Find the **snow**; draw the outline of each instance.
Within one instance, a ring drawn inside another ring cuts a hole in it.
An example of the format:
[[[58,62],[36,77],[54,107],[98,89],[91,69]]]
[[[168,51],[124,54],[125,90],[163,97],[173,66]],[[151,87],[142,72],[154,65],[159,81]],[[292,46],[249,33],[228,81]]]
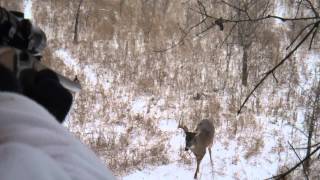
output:
[[[78,68],[78,63],[77,61],[68,50],[62,48],[57,50],[53,53],[56,57],[57,57],[63,60],[64,63],[68,68],[73,69],[77,72],[81,71],[80,70],[79,66]]]
[[[109,81],[106,81],[102,82],[102,85],[105,90],[110,89],[111,85],[111,82]]]
[[[212,149],[213,167],[213,173],[210,161],[209,153],[207,152],[200,165],[199,179],[206,180],[217,179],[215,180],[238,179],[264,179],[276,174],[279,166],[280,159],[290,159],[286,153],[275,153],[274,149],[278,144],[278,139],[286,142],[290,139],[289,135],[292,129],[290,126],[283,126],[280,120],[273,124],[270,123],[271,119],[261,116],[257,117],[257,121],[261,123],[262,129],[254,130],[259,132],[262,134],[264,144],[257,155],[254,155],[246,159],[247,148],[243,145],[247,143],[238,142],[242,134],[238,134],[234,140],[220,134],[217,134],[214,140]],[[173,119],[162,119],[158,124],[159,129],[170,134],[170,138],[169,143],[170,147],[167,153],[170,153],[170,157],[171,163],[169,164],[156,167],[148,167],[139,171],[136,171],[122,178],[125,180],[136,179],[192,179],[196,168],[196,161],[194,155],[190,152],[183,151],[185,141],[183,131],[177,129],[177,121]],[[178,163],[181,149],[183,154],[185,153],[192,161],[192,165],[187,165],[182,163]]]
[[[33,19],[32,10],[32,4],[33,4],[32,0],[25,0],[23,1],[24,13],[24,17],[28,19]]]
[[[147,102],[144,97],[139,97],[132,101],[131,105],[132,107],[131,109],[133,113],[139,114],[140,113],[144,113],[147,106]]]
[[[256,121],[262,128],[250,129],[244,130],[232,138],[222,134],[227,132],[227,127],[220,127],[214,140],[212,151],[213,165],[213,170],[210,162],[209,153],[206,154],[202,161],[200,166],[199,179],[203,180],[220,179],[263,179],[268,178],[276,174],[279,167],[286,163],[292,163],[292,159],[296,159],[294,154],[288,150],[288,141],[303,142],[300,138],[291,136],[293,130],[291,126],[283,123],[282,119],[262,116],[256,116]],[[119,100],[129,102],[131,113],[146,116],[151,115],[160,120],[157,123],[159,130],[169,137],[167,153],[170,154],[168,164],[159,166],[148,166],[143,169],[134,171],[120,178],[125,180],[136,179],[193,179],[194,172],[196,168],[196,161],[194,155],[190,152],[184,151],[185,139],[183,131],[178,129],[178,120],[172,117],[172,113],[177,113],[178,105],[172,105],[172,109],[165,107],[166,103],[165,99],[161,98],[155,101],[153,97],[145,96],[130,97],[128,96],[119,96]],[[300,80],[302,86],[307,89],[311,87],[311,83],[319,64],[320,58],[315,54],[308,56],[305,60],[307,67],[308,76]],[[258,153],[247,158],[245,158],[251,144],[246,139],[241,142],[241,138],[253,136],[253,140],[256,133],[262,136],[263,144]],[[68,67],[76,71],[80,71],[79,66],[77,61],[71,53],[65,49],[60,49],[55,52],[56,56],[61,58]],[[83,70],[87,80],[92,86],[101,83],[108,88],[110,85],[110,81],[99,81],[93,66],[86,66]],[[146,144],[145,133],[135,134],[130,146],[140,146]],[[302,108],[297,110],[297,118],[296,127],[302,128],[304,119],[304,115],[305,109]],[[100,135],[94,129],[99,129],[100,124],[88,124],[85,133],[92,133],[92,136],[97,137]],[[112,126],[112,130],[119,135],[126,132],[126,126],[121,124]],[[185,155],[191,160],[192,164],[185,164],[181,161],[181,153]],[[281,97],[286,94],[286,90],[282,90],[277,91],[277,96]],[[267,105],[270,98],[262,96],[262,103]],[[280,143],[285,146],[286,151],[276,150]],[[222,108],[227,108],[226,104],[221,104]],[[225,96],[220,99],[226,99],[222,102],[228,102]],[[111,111],[109,117],[113,116]],[[150,146],[153,142],[148,142]]]
[[[277,166],[272,161],[254,162],[249,162],[242,158],[239,158],[239,162],[234,164],[236,153],[240,153],[236,142],[231,142],[227,149],[222,143],[216,143],[212,151],[214,167],[213,166],[214,172],[213,174],[210,162],[209,154],[207,152],[201,163],[200,167],[200,171],[198,175],[200,179],[205,180],[218,179],[216,180],[235,179],[235,178],[244,179],[250,176],[250,179],[261,179],[269,177],[277,171]],[[194,162],[189,166],[177,163],[174,163],[157,167],[149,167],[140,171],[137,171],[123,178],[124,180],[137,179],[192,179],[196,168],[196,163],[194,155],[189,155],[190,159]]]
[[[320,79],[320,57],[319,53],[318,53],[313,52],[309,53],[307,57],[303,59],[305,62],[307,66],[307,71],[308,73],[304,80],[302,80],[302,85],[304,88],[305,89],[310,89],[313,84],[314,80],[316,79]]]
[[[120,45],[119,44],[117,41],[117,35],[116,33],[113,37],[111,44],[111,47],[115,48],[113,49],[118,49]]]
[[[122,134],[126,132],[126,127],[123,125],[118,125],[114,127],[113,127],[115,132],[119,133],[117,134]]]
[[[281,3],[283,2],[278,1],[276,7],[274,11],[275,11],[275,16],[284,17],[286,14],[286,6]],[[283,21],[279,19],[275,19],[275,23],[278,25],[283,24],[281,23],[285,23]]]
[[[123,178],[123,180],[164,180],[162,179],[171,180],[184,180],[193,179],[193,172],[190,172],[192,171],[185,169],[188,168],[183,166],[176,163],[168,165],[160,166],[152,168],[148,168],[141,171],[138,171],[130,175]]]
[[[73,56],[69,50],[63,48],[56,50],[54,53],[54,55],[64,61],[62,62],[69,68],[73,70],[77,73],[82,72],[85,74],[87,83],[88,83],[93,86],[96,86],[98,82],[98,79],[97,74],[94,69],[96,69],[94,66],[90,65],[85,65],[84,69],[80,69],[78,60]],[[106,83],[103,83],[103,87],[108,88],[112,85],[108,82],[104,82]]]
[[[279,142],[286,144],[291,138],[292,127],[284,124],[282,120],[267,117],[262,115],[256,117],[256,122],[259,126],[255,128],[244,130],[232,138],[224,134],[228,128],[226,123],[217,130],[212,148],[213,168],[212,168],[208,151],[205,155],[200,166],[199,179],[203,180],[220,179],[249,179],[263,179],[275,175],[279,167],[284,162],[295,157],[274,149],[279,146]],[[176,114],[176,109],[179,105],[172,105],[171,109],[167,107],[162,112],[162,108],[166,104],[164,99],[154,100],[150,102],[150,97],[144,96],[135,97],[131,102],[131,112],[143,114],[145,117],[148,107],[152,116],[159,116],[157,126],[162,133],[169,138],[166,153],[170,154],[168,164],[159,166],[148,166],[143,169],[132,172],[121,178],[125,180],[136,179],[192,179],[196,168],[196,160],[194,156],[191,152],[184,151],[185,141],[185,136],[182,130],[178,128],[178,120],[174,118],[167,118]],[[247,158],[245,158],[249,150],[254,143],[250,142],[256,138],[256,134],[260,135],[263,142],[262,146],[257,153]],[[133,146],[138,146],[145,143],[144,134],[138,134],[131,144]],[[181,154],[185,155],[193,163],[187,164],[181,163]],[[302,121],[303,110],[299,115],[300,121]],[[249,140],[245,139],[249,136]]]
[[[85,76],[86,74],[87,79],[91,85],[92,84],[94,87],[97,83],[97,75],[94,71],[94,68],[90,66],[86,66],[83,71],[84,71]]]
[[[162,120],[159,122],[159,126],[158,126],[160,130],[165,131],[172,131],[172,132],[177,130],[178,126],[178,125],[177,121],[173,119],[168,119],[170,120]]]

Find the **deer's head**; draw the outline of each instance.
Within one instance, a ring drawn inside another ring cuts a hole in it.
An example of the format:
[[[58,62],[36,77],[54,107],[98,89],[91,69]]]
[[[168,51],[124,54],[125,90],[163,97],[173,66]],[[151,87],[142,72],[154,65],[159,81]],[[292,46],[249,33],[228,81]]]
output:
[[[186,144],[185,147],[185,151],[188,151],[194,143],[195,139],[194,136],[195,138],[196,133],[194,132],[190,132],[187,127],[183,125],[179,122],[179,124],[178,128],[180,128],[184,130],[185,136],[185,140]]]

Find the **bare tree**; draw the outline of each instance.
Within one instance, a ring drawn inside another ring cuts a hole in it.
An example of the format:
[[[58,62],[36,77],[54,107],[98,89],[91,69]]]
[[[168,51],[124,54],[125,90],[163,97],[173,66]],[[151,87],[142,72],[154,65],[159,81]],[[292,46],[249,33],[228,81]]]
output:
[[[320,81],[318,81],[315,87],[311,93],[310,94],[309,98],[310,98],[307,104],[309,104],[308,109],[306,113],[306,122],[305,120],[307,133],[306,135],[307,139],[307,147],[304,147],[294,148],[292,144],[290,142],[289,144],[291,148],[299,159],[299,162],[297,163],[291,168],[285,172],[282,173],[274,176],[268,179],[283,179],[294,171],[299,167],[302,166],[304,175],[307,180],[311,178],[312,180],[312,173],[311,166],[314,161],[313,155],[317,153],[320,149],[320,143],[313,143],[318,140],[315,135],[316,131],[315,132],[316,126],[318,123],[319,125],[320,115]],[[306,151],[306,155],[303,159],[298,155],[297,150],[302,150]]]
[[[258,27],[268,20],[279,20],[284,23],[296,24],[302,22],[302,28],[296,33],[287,47],[288,53],[270,69],[263,73],[261,79],[257,82],[241,104],[237,114],[240,114],[243,108],[249,99],[270,75],[276,79],[275,73],[277,69],[283,65],[303,44],[308,44],[310,50],[315,41],[320,21],[319,13],[317,8],[320,4],[318,1],[302,0],[296,1],[290,6],[297,11],[293,17],[282,17],[277,15],[273,15],[268,9],[270,8],[271,1],[236,1],[239,3],[236,3],[232,0],[226,1],[228,0],[197,0],[196,7],[191,9],[197,14],[201,16],[200,20],[196,23],[190,26],[184,30],[179,40],[171,46],[155,51],[156,52],[162,52],[167,51],[183,44],[185,40],[188,36],[193,36],[197,37],[207,35],[206,33],[217,26],[222,31],[226,31],[224,40],[220,43],[224,44],[234,34],[236,29],[238,29],[237,35],[239,35],[238,39],[243,51],[242,62],[242,84],[247,86],[248,68],[248,51],[255,37],[253,32],[256,32]],[[213,4],[209,7],[216,6],[220,6],[221,9],[234,12],[231,17],[225,17],[224,13],[214,12],[212,8],[208,8],[210,4]],[[256,11],[253,16],[251,11],[256,8],[261,10],[260,11]],[[302,11],[308,13],[297,13]],[[260,6],[265,2],[264,6]],[[237,26],[243,26],[243,28]]]
[[[73,42],[76,43],[78,43],[78,27],[79,29],[78,25],[79,23],[80,9],[83,2],[83,0],[80,0],[77,10],[75,19],[74,36]]]
[[[263,24],[252,21],[246,21],[240,23],[237,27],[237,31],[233,33],[237,43],[242,50],[242,72],[241,77],[243,86],[248,86],[248,65],[250,57],[250,51],[253,51],[252,45],[258,36],[259,30],[265,28]],[[222,0],[221,2],[231,8],[230,10],[233,11],[231,18],[235,20],[240,20],[246,18],[250,18],[248,19],[254,18],[254,19],[265,16],[266,13],[270,12],[271,8],[269,1],[261,0],[256,1],[254,0],[237,0],[239,1],[232,0],[232,4],[228,2]],[[260,52],[255,52],[258,53]]]
[[[310,102],[311,110],[307,113],[306,118],[306,123],[307,127],[306,128],[308,132],[307,149],[306,153],[306,157],[310,157],[308,158],[307,158],[303,165],[307,173],[310,173],[310,162],[311,164],[310,154],[312,150],[312,144],[314,137],[314,133],[316,122],[319,120],[320,116],[320,81],[319,81],[317,86],[314,90],[314,97],[310,98]]]

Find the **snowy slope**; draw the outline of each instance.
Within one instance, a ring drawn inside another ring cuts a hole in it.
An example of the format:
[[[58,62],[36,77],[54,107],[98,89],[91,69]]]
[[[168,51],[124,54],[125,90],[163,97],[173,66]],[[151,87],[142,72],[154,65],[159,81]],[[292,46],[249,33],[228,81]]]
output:
[[[119,179],[129,180],[144,179],[192,179],[196,166],[196,162],[192,153],[184,151],[184,133],[178,129],[178,115],[191,109],[186,110],[180,101],[186,100],[174,99],[172,104],[168,103],[168,99],[164,97],[157,97],[155,101],[153,96],[149,94],[144,95],[130,94],[130,87],[114,87],[113,80],[109,75],[98,73],[95,65],[84,65],[79,62],[79,57],[67,48],[59,48],[53,50],[53,56],[63,62],[64,68],[77,74],[84,74],[84,89],[95,93],[96,87],[101,86],[108,96],[109,109],[103,109],[100,97],[90,105],[87,113],[95,115],[102,111],[108,116],[94,116],[94,120],[81,124],[73,124],[69,126],[73,132],[80,132],[84,142],[93,141],[100,138],[104,141],[109,137],[119,143],[122,137],[130,137],[126,149],[118,152],[130,156],[142,147],[146,149],[154,147],[159,143],[164,143],[165,147],[161,154],[168,157],[164,164],[151,164],[147,163],[127,170],[125,174],[119,175]],[[293,152],[289,150],[288,141],[292,142],[296,145],[303,145],[306,141],[303,136],[299,136],[299,132],[286,122],[285,118],[266,112],[259,114],[246,114],[242,116],[242,120],[229,112],[227,101],[231,97],[227,92],[219,98],[222,108],[218,114],[220,118],[216,128],[216,134],[214,140],[212,152],[214,165],[212,170],[209,155],[206,154],[200,165],[199,180],[220,179],[262,179],[270,177],[276,174],[281,166],[285,164],[292,164],[298,160]],[[296,60],[299,65],[299,80],[300,87],[297,91],[301,94],[310,89],[316,77],[320,78],[319,71],[320,58],[318,52],[312,52],[309,56]],[[285,96],[288,90],[287,88],[282,88],[270,97],[268,89],[265,96],[261,96],[262,105],[266,107],[271,99],[275,101]],[[297,117],[292,124],[299,129],[303,127],[305,109],[302,107],[296,111]],[[148,129],[144,129],[144,122],[153,119],[154,130],[156,135],[152,137],[158,139],[149,139]],[[32,0],[24,0],[25,16],[32,18]],[[235,130],[229,120],[230,116],[237,120],[239,130]],[[114,37],[111,41],[113,48],[118,49],[119,45]],[[101,154],[101,158],[109,165],[111,157],[103,158]],[[278,10],[280,15],[284,12],[282,7]],[[303,66],[306,66],[306,74],[304,71]],[[107,148],[110,142],[103,142],[107,144]],[[249,115],[254,116],[249,120]],[[74,121],[72,116],[69,121]],[[109,122],[103,120],[108,118]]]

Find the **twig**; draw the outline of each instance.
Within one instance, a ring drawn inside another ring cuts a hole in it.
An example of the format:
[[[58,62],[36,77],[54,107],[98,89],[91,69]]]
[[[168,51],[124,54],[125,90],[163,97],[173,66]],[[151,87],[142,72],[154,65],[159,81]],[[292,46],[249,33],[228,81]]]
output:
[[[230,30],[228,34],[222,42],[220,46],[221,48],[222,46],[227,40],[230,36],[232,32],[235,28],[237,24],[238,23],[235,23]]]
[[[208,14],[205,7],[201,1],[199,0],[197,2],[198,4],[201,8],[202,9],[199,8],[201,12],[201,9],[203,10],[206,17],[208,17]]]
[[[289,141],[288,142],[288,143],[291,148],[292,149],[299,160],[301,162],[302,161],[300,157],[297,153],[295,149]],[[303,165],[303,171],[307,180],[309,180],[308,174],[307,173]]]
[[[260,21],[268,19],[278,19],[284,22],[287,21],[301,21],[317,19],[319,18],[316,16],[306,17],[302,17],[296,18],[298,17],[292,18],[287,18],[274,15],[268,15],[264,16],[255,18],[248,17],[248,19],[240,19],[236,20],[230,19],[226,19],[222,18],[223,22],[228,23],[245,22],[252,21],[250,22]],[[229,3],[222,0],[223,3],[228,4],[232,7],[239,10],[239,11],[244,12],[246,11],[233,5]],[[193,10],[194,11],[209,18],[216,19],[218,19],[214,17],[199,11]]]
[[[309,0],[304,0],[307,1],[315,15],[315,16],[319,18],[319,14],[314,7],[311,1]]]
[[[292,144],[288,141],[288,143],[291,149],[292,149],[299,160],[300,161],[302,161],[300,157],[297,153],[295,149]]]
[[[276,82],[277,84],[278,82],[278,80],[275,75],[273,71],[272,74]]]
[[[309,50],[311,50],[313,41],[317,33],[318,29],[318,28],[317,26],[312,35],[311,41],[310,39]]]
[[[298,13],[299,13],[300,7],[302,3],[303,0],[300,0],[300,2],[298,2],[298,5],[295,17],[297,17]]]
[[[268,0],[265,5],[265,8],[262,12],[260,16],[257,17],[261,17],[265,16],[266,13],[270,7],[270,0]]]
[[[201,15],[207,17],[205,18],[218,19],[208,14],[204,13],[201,11],[196,10],[192,8],[188,8],[191,10]]]
[[[249,19],[251,19],[251,18],[248,13],[249,12],[245,10],[240,8],[241,7],[238,7],[223,0],[221,0],[222,3],[228,5],[228,6],[237,10],[246,14]]]
[[[242,109],[248,100],[260,85],[264,82],[266,78],[278,68],[288,59],[289,59],[294,52],[302,45],[311,34],[316,27],[317,27],[320,22],[320,21],[317,21],[311,29],[303,38],[295,47],[295,48],[288,53],[281,61],[264,75],[261,80],[257,83],[252,91],[248,94],[243,103],[242,103],[238,112],[238,114],[240,114]]]
[[[214,25],[215,27],[215,24],[212,24],[205,29],[199,33],[196,34],[196,36],[199,36],[204,33],[211,29]]]
[[[320,141],[319,143],[317,143],[313,145],[312,145],[309,147],[304,147],[294,148],[297,150],[304,150],[310,148],[316,147],[316,146],[320,145]]]
[[[284,22],[287,21],[303,21],[308,20],[319,19],[316,17],[308,17],[292,18],[286,18],[278,16],[272,15],[269,15],[265,16],[253,19],[243,19],[235,20],[227,19],[223,19],[225,23],[226,22],[245,22],[252,21],[252,22],[265,20],[268,19],[278,19]]]
[[[207,18],[205,18],[199,22],[191,27],[185,32],[184,31],[184,35],[180,38],[178,42],[173,44],[173,45],[167,48],[158,50],[154,50],[154,52],[159,53],[165,52],[174,48],[182,44],[183,44],[183,43],[185,39],[191,31],[195,28],[199,26],[203,23],[204,23]]]
[[[202,2],[199,0],[197,0],[198,6],[199,6],[199,10],[200,12],[204,12],[205,13],[200,13],[201,16],[202,14],[202,18],[207,18],[208,16],[207,10],[206,9]],[[204,24],[208,25],[206,21],[204,21]]]
[[[305,27],[301,29],[299,33],[298,33],[294,39],[286,48],[287,51],[295,42],[307,28],[315,24],[316,23],[312,23],[305,26]]]
[[[308,135],[302,130],[295,126],[294,125],[294,124],[287,123],[289,124],[287,125],[291,125],[291,127],[297,130],[301,133],[306,137],[308,137]]]

